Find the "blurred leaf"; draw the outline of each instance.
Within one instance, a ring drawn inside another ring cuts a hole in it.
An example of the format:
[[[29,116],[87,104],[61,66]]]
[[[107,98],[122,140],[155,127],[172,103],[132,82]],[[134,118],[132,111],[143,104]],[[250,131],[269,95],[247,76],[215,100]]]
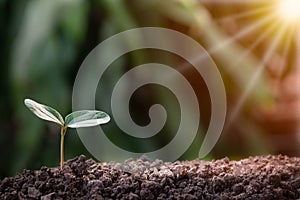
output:
[[[195,21],[194,12],[191,12],[187,9],[186,8],[184,4],[186,2],[182,1],[166,1],[154,0],[156,1],[152,1],[153,5],[157,10],[161,12],[161,14],[170,18],[180,23],[190,26]]]
[[[75,30],[74,25],[75,21],[69,19],[67,15],[65,15],[65,11],[67,11],[75,16],[77,16],[76,19],[85,19],[83,17],[77,8],[83,5],[84,1],[78,0],[71,1],[69,0],[55,0],[51,1],[30,1],[27,5],[26,11],[21,24],[22,24],[13,49],[12,59],[13,73],[15,79],[23,81],[28,81],[29,73],[31,66],[32,59],[38,51],[39,46],[45,42],[46,40],[54,31],[59,22],[65,22],[64,24],[65,26],[67,21],[73,24],[69,24],[67,29]],[[82,23],[80,23],[75,31],[84,30]],[[79,35],[73,37],[79,37],[80,33],[75,33]],[[73,12],[72,11],[73,9],[78,10]]]
[[[112,24],[116,24],[115,27],[119,30],[124,31],[138,27],[138,25],[133,17],[131,11],[127,8],[127,4],[123,1],[117,0],[115,1],[105,0],[103,1],[99,1],[107,10],[110,14],[110,20],[114,23],[110,23],[110,27]],[[130,49],[133,49],[143,43],[143,41],[142,34],[140,34],[132,32],[132,34],[131,35],[127,37],[126,46],[127,44]],[[143,62],[145,58],[143,53],[137,53],[132,56],[133,63],[138,64]]]
[[[88,1],[84,1],[80,0],[81,1],[75,1],[70,5],[65,6],[64,10],[63,8],[63,13],[61,25],[62,28],[67,35],[70,40],[74,41],[75,45],[83,41],[87,27],[88,24],[86,23],[88,15],[89,7]]]
[[[98,1],[105,6],[107,10],[111,13],[111,16],[115,22],[119,27],[122,31],[137,27],[137,25],[131,15],[131,14],[126,6],[126,4],[124,1],[118,0],[113,1],[107,0]]]

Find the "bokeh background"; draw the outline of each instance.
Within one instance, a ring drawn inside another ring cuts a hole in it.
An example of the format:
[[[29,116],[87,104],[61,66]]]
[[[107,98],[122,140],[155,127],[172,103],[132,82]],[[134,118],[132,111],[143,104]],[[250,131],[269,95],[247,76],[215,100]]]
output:
[[[51,123],[46,123],[36,118],[23,104],[24,98],[31,98],[55,108],[65,115],[71,112],[73,83],[80,65],[89,52],[102,41],[115,34],[132,28],[150,26],[170,28],[184,33],[196,40],[210,52],[222,75],[227,92],[228,110],[225,126],[220,139],[206,160],[220,158],[225,156],[235,159],[255,155],[280,153],[295,156],[300,155],[299,140],[297,135],[299,120],[299,79],[297,55],[299,55],[299,43],[297,26],[286,26],[274,14],[272,1],[202,1],[190,0],[162,1],[158,0],[146,1],[127,0],[123,1],[95,0],[64,0],[40,1],[0,0],[0,85],[1,89],[0,108],[0,178],[13,175],[25,168],[37,169],[43,166],[56,167],[59,163],[59,127]],[[183,60],[167,52],[149,49],[130,52],[114,62],[112,70],[99,87],[97,99],[97,109],[110,112],[110,92],[114,84],[120,76],[134,66],[149,62],[163,63],[172,66],[179,66]],[[167,89],[150,85],[137,91],[129,106],[133,118],[140,126],[149,123],[147,116],[149,106],[161,101],[167,109],[178,111],[176,99]],[[190,66],[180,72],[189,80],[199,98],[201,113],[201,129],[190,148],[182,155],[181,160],[196,158],[206,129],[210,119],[210,98],[204,81]],[[142,143],[126,138],[113,123],[105,127],[110,132],[107,136],[121,146],[136,152],[144,152],[165,145],[172,137],[172,132],[179,120],[178,116],[174,115],[168,119],[168,125],[160,136]],[[65,141],[65,158],[70,159],[81,154],[92,157],[82,144],[75,130],[68,130]]]

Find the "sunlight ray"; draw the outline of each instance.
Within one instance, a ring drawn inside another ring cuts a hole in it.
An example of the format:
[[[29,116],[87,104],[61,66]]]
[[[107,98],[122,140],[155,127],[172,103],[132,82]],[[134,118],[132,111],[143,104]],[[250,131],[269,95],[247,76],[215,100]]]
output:
[[[231,37],[223,41],[220,44],[212,45],[212,47],[208,48],[207,51],[209,54],[213,54],[219,51],[223,51],[226,47],[242,37],[253,32],[253,31],[258,30],[261,26],[265,25],[272,20],[274,20],[274,15],[269,15],[263,19],[258,21],[244,29],[238,32],[238,33]],[[201,60],[207,57],[207,55],[205,54],[201,54],[193,59],[196,63],[203,61]],[[185,71],[185,69],[189,65],[186,63],[187,64],[183,64],[177,68],[180,71]]]
[[[234,14],[228,15],[230,16],[225,16],[214,19],[219,22],[225,21],[229,19],[238,19],[248,17],[254,16],[256,15],[264,12],[270,10],[270,7],[265,7],[257,9],[254,10],[246,11]]]
[[[295,55],[296,62],[295,60],[297,72],[300,73],[300,26],[299,26],[296,31],[296,57]]]
[[[279,21],[276,21],[278,22],[271,25],[273,26],[268,27],[268,29],[255,40],[255,42],[248,47],[245,52],[243,52],[239,58],[237,60],[232,66],[228,68],[229,73],[233,70],[235,69],[236,65],[243,61],[249,54],[250,53],[251,53],[253,49],[263,41],[271,32],[272,31],[279,25]]]
[[[272,20],[274,20],[273,17],[275,16],[271,15],[270,15],[261,20],[258,21],[244,29],[240,31],[235,35],[232,37],[227,38],[219,44],[213,45],[209,49],[209,46],[207,50],[208,54],[212,55],[217,52],[222,50],[223,51],[226,47],[245,35],[249,34],[256,30],[257,30],[262,26],[266,24]],[[193,58],[193,60],[195,63],[199,63],[209,55],[206,54],[202,54]],[[177,67],[177,69],[178,71],[183,72],[189,69],[189,63],[184,63]]]
[[[238,33],[231,37],[222,41],[221,43],[212,45],[211,47],[208,47],[207,52],[212,55],[218,51],[222,51],[235,41],[240,38],[246,35],[251,33],[256,30],[257,30],[262,26],[266,24],[272,20],[274,20],[274,15],[270,15],[261,20],[256,22],[257,23],[252,24],[246,28],[238,32]],[[201,62],[203,59],[207,57],[207,56],[205,53],[194,58],[194,60],[197,64],[197,62]],[[179,71],[185,71],[188,64],[184,64],[179,67],[178,68]]]
[[[287,61],[288,54],[290,50],[292,42],[292,37],[294,33],[294,31],[287,31],[287,36],[286,36],[288,39],[284,46],[282,55],[284,59],[284,60]],[[275,78],[274,83],[274,84],[279,85],[280,85],[281,79],[283,75],[285,68],[286,70],[287,64],[286,62],[285,62],[285,66],[280,70],[278,77]]]
[[[228,45],[229,45],[233,42],[254,31],[259,29],[262,26],[266,24],[272,20],[276,17],[274,13],[273,15],[270,15],[261,20],[258,21],[248,26],[240,31],[239,32],[228,39],[220,44],[208,50],[210,53],[214,53],[215,51],[222,50]]]
[[[300,56],[297,56],[298,55],[300,55],[300,25],[297,30],[295,31],[297,31],[296,38],[296,56],[295,55],[296,62],[295,60],[296,64],[297,72],[299,74],[297,74],[299,77],[300,69]],[[298,120],[298,122],[297,133],[298,140],[300,143],[300,124]],[[297,88],[296,86],[297,90],[298,88],[299,90],[299,84]],[[299,83],[300,85],[299,81],[298,80],[298,85]],[[300,112],[299,109],[298,112]],[[300,149],[299,150],[300,152]]]
[[[243,4],[249,4],[268,3],[271,1],[269,0],[199,0],[200,3],[211,3],[226,4],[230,3]]]
[[[224,130],[228,128],[235,119],[239,113],[247,98],[255,85],[256,81],[261,74],[265,68],[265,64],[274,52],[279,44],[280,40],[283,36],[285,32],[286,28],[282,27],[284,28],[281,28],[277,35],[276,35],[274,40],[264,56],[262,61],[255,73],[251,78],[249,83],[247,87],[241,96],[236,105],[233,109],[231,115],[230,115],[226,126]]]

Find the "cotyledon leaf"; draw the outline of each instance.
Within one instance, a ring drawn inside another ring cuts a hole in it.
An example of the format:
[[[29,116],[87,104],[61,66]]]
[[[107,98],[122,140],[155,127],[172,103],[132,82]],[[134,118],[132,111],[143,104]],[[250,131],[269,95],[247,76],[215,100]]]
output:
[[[36,102],[30,99],[25,99],[24,102],[27,107],[37,116],[42,119],[49,121],[54,122],[62,126],[64,126],[64,121],[60,113],[54,109],[50,107]]]
[[[70,114],[65,117],[65,126],[72,128],[88,127],[95,126],[100,124],[104,124],[110,121],[110,119],[109,115],[104,112],[100,111],[90,110],[82,110],[80,111],[76,111]]]

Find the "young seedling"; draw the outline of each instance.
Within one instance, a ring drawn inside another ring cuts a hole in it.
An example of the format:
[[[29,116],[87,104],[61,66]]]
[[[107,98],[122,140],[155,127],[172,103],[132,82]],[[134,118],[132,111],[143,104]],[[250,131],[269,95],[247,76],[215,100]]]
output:
[[[60,166],[62,167],[64,164],[64,137],[68,128],[73,128],[90,127],[106,123],[110,121],[110,119],[109,115],[104,112],[95,110],[86,110],[76,111],[71,113],[66,116],[64,120],[60,113],[54,109],[50,107],[36,102],[30,99],[25,99],[24,102],[27,107],[38,117],[44,120],[50,121],[58,124],[61,128],[60,154]]]

